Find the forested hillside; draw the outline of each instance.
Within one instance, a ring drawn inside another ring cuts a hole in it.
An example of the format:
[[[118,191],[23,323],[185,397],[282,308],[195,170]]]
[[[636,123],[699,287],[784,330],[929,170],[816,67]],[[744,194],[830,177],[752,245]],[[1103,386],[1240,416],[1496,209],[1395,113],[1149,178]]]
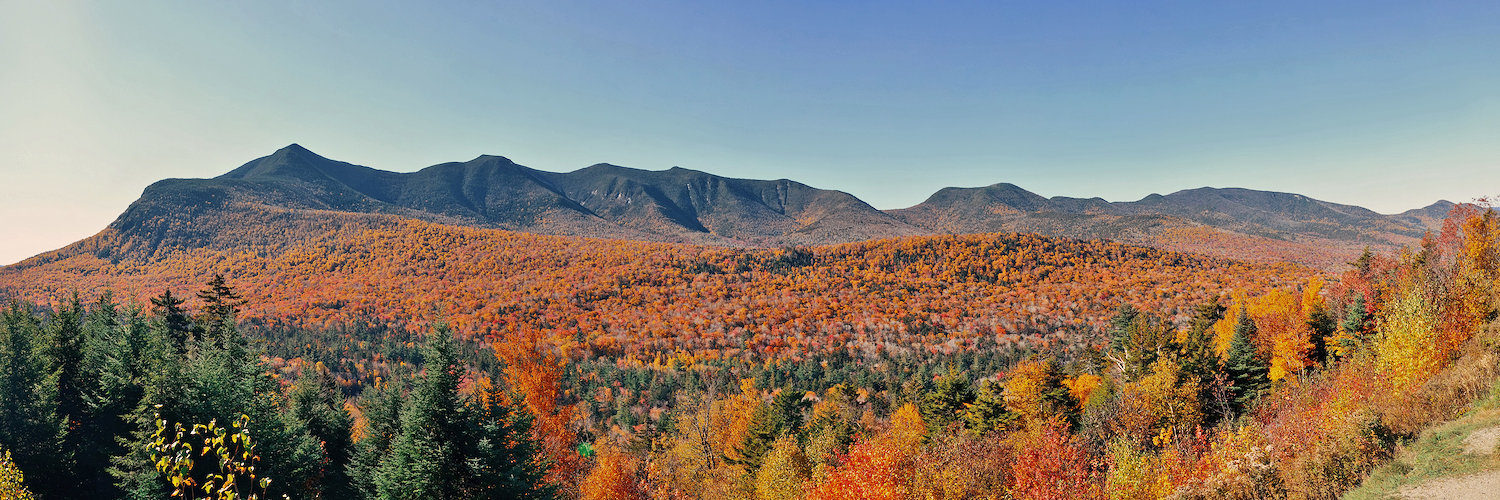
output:
[[[211,194],[172,217],[126,216],[96,237],[0,270],[0,291],[8,300],[0,337],[0,488],[41,497],[549,498],[1333,498],[1354,485],[1404,441],[1491,389],[1500,370],[1500,333],[1492,325],[1500,308],[1500,217],[1484,206],[1462,205],[1420,243],[1396,253],[1365,252],[1331,273],[1287,263],[1255,263],[1111,242],[1014,233],[927,236],[763,249],[542,235],[425,220],[394,213],[282,208]]]

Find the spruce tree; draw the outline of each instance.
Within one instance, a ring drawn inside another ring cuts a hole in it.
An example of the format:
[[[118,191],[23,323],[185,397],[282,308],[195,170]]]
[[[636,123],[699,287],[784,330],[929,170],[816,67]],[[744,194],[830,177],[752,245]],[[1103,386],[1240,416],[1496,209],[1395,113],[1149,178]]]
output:
[[[322,364],[318,363],[311,369],[306,369],[292,389],[288,397],[291,416],[305,425],[312,437],[321,443],[322,459],[314,481],[319,498],[334,500],[357,498],[346,473],[353,451],[351,432],[353,420],[343,405],[342,394]]]
[[[462,368],[457,362],[454,341],[446,327],[438,327],[429,334],[424,356],[424,373],[413,389],[401,416],[402,432],[393,445],[390,454],[382,463],[376,481],[378,497],[384,499],[400,499],[417,498],[442,500],[462,498],[462,482],[466,466],[461,449],[465,438],[466,410],[457,393]]]
[[[120,495],[107,471],[113,456],[126,454],[120,440],[129,437],[132,428],[127,418],[139,403],[143,393],[141,386],[140,361],[147,331],[144,321],[133,313],[122,314],[107,291],[98,300],[88,312],[84,324],[83,371],[92,375],[84,396],[88,416],[76,430],[78,445],[76,459],[79,484],[79,497],[112,498]]]
[[[63,441],[67,429],[65,420],[57,413],[57,396],[54,377],[49,376],[47,350],[40,318],[13,302],[0,323],[0,447],[11,451],[15,465],[32,477],[33,491],[44,499],[58,494],[60,476],[51,476],[50,471],[60,471],[65,466]]]
[[[75,292],[71,299],[59,306],[46,325],[41,354],[47,373],[39,390],[46,393],[43,398],[55,401],[57,415],[64,427],[60,447],[53,451],[52,467],[34,472],[33,477],[39,484],[38,493],[45,497],[58,496],[77,497],[81,492],[77,490],[81,473],[76,466],[76,453],[83,445],[78,430],[92,420],[85,409],[85,396],[91,384],[84,380],[84,348],[85,342],[83,324],[84,307]]]
[[[546,471],[550,467],[538,442],[531,438],[532,416],[517,405],[506,404],[504,395],[495,390],[470,401],[468,413],[471,417],[470,430],[472,438],[466,441],[466,463],[471,465],[465,474],[465,498],[493,500],[510,499],[518,500],[547,499],[556,497],[556,489],[545,482]]]
[[[170,345],[180,353],[185,350],[187,341],[193,332],[193,324],[187,315],[181,307],[185,300],[172,295],[171,290],[167,288],[162,295],[151,298],[152,310],[159,323],[161,331],[165,333]]]
[[[381,463],[390,453],[392,446],[401,434],[401,410],[403,405],[402,388],[387,381],[373,387],[367,387],[361,395],[359,407],[366,422],[361,439],[356,442],[353,455],[346,471],[352,486],[361,498],[378,498],[377,480],[381,473]]]
[[[928,428],[929,435],[936,435],[945,430],[949,425],[958,421],[967,407],[975,401],[976,395],[968,379],[951,366],[948,373],[938,380],[933,391],[924,398],[920,409]]]
[[[967,429],[977,435],[983,435],[993,431],[1005,431],[1015,424],[1018,417],[1005,406],[1003,386],[999,383],[987,380],[981,385],[980,389],[974,396],[973,402],[966,407],[962,415],[962,419]]]
[[[228,285],[222,274],[214,274],[204,289],[197,292],[197,297],[203,302],[199,324],[203,327],[204,333],[211,338],[222,339],[230,335],[229,331],[235,328],[235,319],[240,307],[246,302]]]
[[[740,457],[729,462],[745,466],[747,471],[752,473],[757,469],[777,438],[784,434],[797,434],[801,429],[803,421],[802,410],[805,406],[802,401],[802,394],[790,389],[782,389],[768,402],[763,402],[755,409],[750,427],[745,436],[734,450]]]
[[[1242,308],[1234,330],[1234,335],[1226,355],[1225,370],[1229,377],[1230,400],[1236,414],[1241,413],[1252,405],[1269,383],[1268,375],[1269,365],[1260,357],[1252,340],[1256,332],[1255,324]]]

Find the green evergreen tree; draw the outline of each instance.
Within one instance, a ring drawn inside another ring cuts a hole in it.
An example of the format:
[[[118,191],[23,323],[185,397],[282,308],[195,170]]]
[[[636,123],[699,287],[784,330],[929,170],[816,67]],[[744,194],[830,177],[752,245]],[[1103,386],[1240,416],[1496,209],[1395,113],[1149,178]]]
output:
[[[750,425],[745,436],[735,449],[740,458],[727,461],[744,466],[748,472],[752,473],[759,468],[767,452],[769,452],[776,439],[785,434],[791,434],[800,439],[803,421],[802,410],[805,406],[802,399],[802,394],[790,389],[782,389],[768,402],[762,402],[754,411]]]
[[[226,283],[223,274],[214,274],[204,289],[197,292],[197,297],[203,301],[199,323],[202,327],[204,334],[211,338],[224,339],[231,335],[229,331],[236,327],[236,316],[239,311],[239,307],[246,302]]]
[[[1309,353],[1309,358],[1320,364],[1327,363],[1329,352],[1328,342],[1336,333],[1338,328],[1335,320],[1326,307],[1320,305],[1310,312],[1307,323],[1311,332],[1311,342],[1313,347]]]
[[[1194,314],[1181,340],[1178,359],[1181,376],[1197,382],[1200,392],[1198,401],[1215,401],[1215,394],[1222,394],[1228,381],[1220,371],[1221,360],[1215,349],[1213,326],[1222,319],[1227,308],[1215,301],[1194,306]],[[1210,405],[1206,417],[1206,424],[1210,425],[1227,416],[1222,414]]]
[[[1366,335],[1370,330],[1371,316],[1366,310],[1367,306],[1365,296],[1357,293],[1345,309],[1344,317],[1338,328],[1347,334],[1340,337],[1340,352],[1351,352],[1364,342]]]
[[[462,450],[466,436],[467,412],[458,395],[458,384],[463,368],[457,363],[455,343],[447,327],[439,327],[429,333],[424,358],[424,373],[414,387],[401,415],[401,433],[394,442],[390,454],[382,462],[376,482],[378,497],[384,499],[409,499],[416,498],[441,500],[463,498],[463,479],[467,468]]]
[[[545,481],[546,470],[550,467],[539,444],[531,438],[532,415],[516,406],[506,404],[504,395],[496,391],[470,401],[468,413],[472,418],[469,431],[472,438],[465,441],[468,469],[465,475],[465,498],[493,500],[508,499],[520,500],[547,499],[556,497],[556,489]]]
[[[379,494],[376,479],[381,475],[381,463],[390,453],[392,446],[401,433],[401,410],[403,405],[402,388],[386,382],[374,387],[367,387],[361,396],[359,406],[366,423],[360,440],[355,443],[354,452],[347,470],[351,485],[360,498],[377,498]]]
[[[979,391],[974,395],[973,402],[964,409],[961,417],[967,429],[977,435],[983,435],[995,431],[1003,431],[1011,428],[1017,420],[1017,416],[1010,412],[1005,405],[1003,385],[988,379],[980,387]]]
[[[1177,348],[1172,329],[1158,318],[1152,315],[1141,313],[1131,306],[1126,305],[1119,308],[1116,315],[1111,321],[1111,335],[1110,352],[1107,356],[1122,373],[1127,380],[1134,380],[1148,373],[1152,365],[1160,358],[1175,355]]]
[[[354,450],[351,432],[353,420],[343,405],[342,393],[321,363],[310,369],[306,369],[292,389],[288,397],[291,417],[304,424],[311,436],[321,444],[322,458],[313,480],[319,498],[334,500],[357,498],[346,473]]]
[[[148,330],[143,320],[134,312],[121,314],[110,293],[105,292],[88,312],[84,323],[83,372],[90,374],[92,379],[85,389],[86,418],[75,430],[79,444],[76,452],[77,478],[79,482],[78,497],[111,498],[121,496],[108,472],[112,457],[127,453],[120,442],[129,436],[132,429],[127,418],[140,402],[143,392],[141,386],[140,359]]]
[[[1259,354],[1252,340],[1256,333],[1255,323],[1242,308],[1234,330],[1234,335],[1225,357],[1225,371],[1228,376],[1230,401],[1236,414],[1241,413],[1252,405],[1259,396],[1269,385],[1268,373],[1269,365]]]
[[[976,394],[968,378],[957,372],[954,368],[950,367],[949,371],[936,382],[934,390],[927,395],[919,408],[928,427],[928,434],[933,437],[946,430],[950,425],[958,422],[968,406],[976,400]]]
[[[152,311],[159,323],[161,331],[165,333],[170,345],[180,353],[185,351],[187,341],[193,332],[194,326],[186,313],[181,307],[186,300],[173,296],[170,289],[164,291],[162,295],[151,298]]]
[[[36,471],[32,476],[38,484],[37,493],[44,497],[72,497],[80,495],[78,478],[84,474],[77,469],[76,453],[82,446],[79,429],[91,420],[85,409],[85,395],[91,385],[84,380],[83,363],[85,339],[83,325],[84,308],[76,292],[70,299],[59,306],[44,327],[45,334],[40,354],[45,365],[46,375],[39,390],[43,398],[56,402],[55,415],[62,420],[63,429],[60,446],[49,460],[53,467]]]
[[[164,477],[155,470],[145,451],[153,438],[158,414],[171,425],[231,421],[242,415],[247,416],[256,428],[255,442],[260,456],[257,475],[274,479],[266,493],[273,497],[285,494],[300,497],[315,496],[312,480],[321,460],[321,449],[304,424],[286,413],[280,385],[267,371],[261,360],[260,352],[250,347],[248,340],[229,322],[212,338],[186,336],[181,328],[186,316],[178,306],[182,302],[166,293],[156,301],[158,316],[151,343],[145,353],[145,395],[129,419],[134,429],[129,440],[130,453],[116,458],[111,472],[126,496],[132,498],[158,498],[168,490]]]
[[[67,431],[66,421],[59,415],[55,379],[49,372],[48,350],[40,319],[17,303],[11,303],[0,322],[0,447],[11,451],[15,466],[29,474],[34,493],[43,498],[58,496],[63,485],[56,483],[65,475],[53,476],[49,471],[66,470],[63,441]]]

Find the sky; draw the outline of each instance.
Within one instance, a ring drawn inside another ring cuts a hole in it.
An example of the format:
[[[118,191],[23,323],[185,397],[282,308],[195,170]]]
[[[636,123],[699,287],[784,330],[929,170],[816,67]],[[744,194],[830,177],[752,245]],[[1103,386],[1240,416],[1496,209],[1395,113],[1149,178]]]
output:
[[[641,1],[626,2],[484,1],[49,2],[0,0],[0,263],[13,262],[99,232],[153,181],[171,177],[213,177],[293,142],[336,160],[399,172],[493,153],[541,170],[570,171],[600,162],[653,170],[678,166],[734,177],[797,180],[816,187],[847,191],[884,210],[915,205],[940,188],[1010,182],[1041,194],[1128,200],[1205,185],[1287,191],[1391,214],[1444,199],[1462,202],[1500,190],[1500,2],[1388,1],[1135,2]]]

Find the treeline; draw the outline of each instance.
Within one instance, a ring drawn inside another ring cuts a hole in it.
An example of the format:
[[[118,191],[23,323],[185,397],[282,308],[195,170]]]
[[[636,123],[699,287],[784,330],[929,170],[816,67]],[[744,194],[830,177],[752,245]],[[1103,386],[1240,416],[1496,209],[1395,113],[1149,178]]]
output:
[[[513,394],[458,361],[458,345],[446,327],[430,331],[421,352],[422,367],[374,383],[354,405],[320,364],[308,368],[291,384],[267,369],[262,354],[239,329],[234,318],[243,302],[218,276],[198,296],[196,315],[183,308],[184,300],[167,292],[151,300],[151,311],[117,305],[108,294],[87,306],[76,299],[45,309],[12,302],[0,323],[0,446],[36,498],[331,498],[550,498],[556,491],[542,479],[549,465],[532,436],[532,419]]]

